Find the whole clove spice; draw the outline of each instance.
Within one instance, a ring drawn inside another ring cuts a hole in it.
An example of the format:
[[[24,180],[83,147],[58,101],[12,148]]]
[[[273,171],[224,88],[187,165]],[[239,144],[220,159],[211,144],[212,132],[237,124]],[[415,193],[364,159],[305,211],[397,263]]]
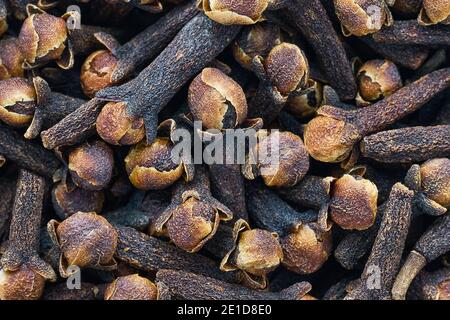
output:
[[[428,101],[435,95],[449,87],[450,83],[450,69],[447,68],[436,71],[400,89],[390,96],[370,106],[354,111],[346,111],[330,106],[323,106],[318,111],[319,116],[310,121],[306,127],[304,136],[306,148],[311,156],[319,161],[328,162],[340,162],[348,158],[355,145],[360,139],[374,131],[378,131],[393,123],[406,115],[415,111]]]
[[[311,285],[307,282],[303,282],[297,283],[277,293],[256,290],[252,290],[242,286],[225,282],[204,276],[180,270],[159,270],[156,277],[156,282],[165,284],[169,289],[171,295],[177,299],[190,300],[281,300],[301,300],[311,289]]]
[[[417,21],[422,25],[427,26],[439,23],[446,24],[450,24],[450,5],[445,1],[439,0],[435,1],[429,0],[422,0],[422,8],[420,12]]]
[[[40,298],[43,292],[46,280],[56,282],[56,275],[52,268],[39,257],[39,243],[40,227],[45,187],[46,182],[43,178],[35,174],[25,170],[21,170],[19,175],[13,209],[12,218],[7,248],[0,260],[2,267],[0,271],[0,300],[35,300]]]
[[[10,37],[0,40],[0,80],[2,80],[14,77],[24,77],[24,71],[22,65],[24,60],[22,54],[20,50],[19,43],[17,38]],[[1,13],[1,6],[0,11]]]
[[[248,3],[227,1],[228,0],[200,0],[199,3],[207,16],[211,19],[219,23],[226,25],[245,25],[254,24],[263,19],[262,15],[269,5],[270,0],[248,0]]]
[[[112,283],[108,285],[105,291],[104,298],[106,300],[160,300],[159,291],[156,285],[152,282],[146,278],[142,277],[137,274],[133,274],[127,276],[119,277],[112,282]]]
[[[445,216],[437,218],[430,228],[425,232],[415,244],[413,249],[408,256],[405,262],[401,268],[393,285],[392,290],[392,297],[396,300],[404,300],[408,289],[411,283],[418,273],[429,263],[450,250],[450,214],[443,215]]]
[[[414,127],[390,130],[381,132],[365,137],[362,141],[360,147],[362,156],[384,163],[413,163],[437,157],[450,156],[450,143],[448,137],[450,133],[450,125],[441,125],[443,126],[423,127]]]

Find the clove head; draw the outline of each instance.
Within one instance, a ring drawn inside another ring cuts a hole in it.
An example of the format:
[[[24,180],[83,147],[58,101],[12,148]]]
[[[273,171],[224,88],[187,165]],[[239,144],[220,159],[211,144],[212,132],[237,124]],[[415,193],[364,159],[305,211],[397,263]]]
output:
[[[113,152],[107,144],[101,141],[96,141],[92,142],[87,142],[77,147],[70,152],[68,166],[73,182],[79,187],[89,190],[101,190],[107,187],[112,177],[112,175],[114,164]]]
[[[24,73],[23,66],[24,59],[22,54],[20,50],[18,39],[14,38],[7,38],[0,41],[0,80],[2,80],[14,77],[24,77]]]
[[[304,86],[309,76],[309,68],[307,60],[301,49],[296,45],[288,43],[281,43],[273,48],[268,55],[264,62],[268,78],[282,95],[287,95],[299,88]]]
[[[235,253],[236,264],[237,268],[257,276],[263,276],[277,268],[283,259],[283,252],[279,240],[278,235],[265,230],[257,229],[250,230],[247,230],[240,233],[238,242]]]
[[[262,19],[262,15],[269,5],[269,0],[249,0],[245,1],[223,0],[200,0],[203,9],[206,15],[211,19],[221,24],[228,25],[249,25],[254,24]]]
[[[126,103],[120,102],[108,102],[103,108],[96,120],[96,128],[99,135],[103,140],[110,144],[123,146],[126,145],[134,145],[141,141],[145,135],[145,130],[143,120],[142,118],[136,119],[132,119],[126,112]]]
[[[358,82],[359,96],[364,101],[371,103],[379,100],[390,95],[402,87],[402,80],[398,69],[395,64],[387,60],[370,60],[363,64],[361,68],[359,69],[356,77]]]
[[[35,109],[36,93],[33,84],[28,80],[20,78],[12,78],[0,81],[0,120],[13,127],[26,127],[32,120]]]
[[[420,166],[421,186],[422,192],[429,198],[444,207],[450,207],[450,159],[446,158],[439,158],[426,161]]]
[[[49,221],[48,227],[49,233],[53,240],[59,247],[61,251],[60,269],[62,276],[67,275],[66,270],[68,266],[75,265],[82,268],[87,267],[101,269],[112,269],[117,267],[113,257],[117,246],[118,238],[117,232],[109,222],[104,218],[94,213],[87,213],[79,212],[59,223],[54,220]]]
[[[174,147],[173,143],[168,138],[162,137],[157,137],[149,146],[143,141],[131,149],[125,160],[126,169],[130,180],[134,187],[143,190],[155,190],[164,189],[168,187],[178,180],[182,176],[184,171],[182,163],[174,163],[172,160],[172,151]]]
[[[188,98],[189,106],[195,120],[202,121],[203,126],[209,129],[227,129],[234,128],[240,124],[246,119],[247,113],[247,103],[245,95],[239,84],[218,69],[214,68],[205,68],[192,82],[189,88]]]
[[[334,182],[330,201],[329,210],[332,220],[342,228],[346,230],[366,230],[374,224],[377,210],[377,205],[378,191],[376,185],[370,181],[362,178],[346,174],[342,177]]]
[[[85,95],[91,98],[100,90],[115,84],[112,80],[112,76],[118,61],[116,57],[108,50],[98,50],[89,55],[81,67],[80,80],[83,91]]]
[[[146,278],[142,277],[137,274],[133,274],[127,276],[119,277],[109,284],[105,291],[104,300],[158,300],[158,290],[155,284]]]
[[[11,271],[7,271],[3,269],[0,269],[0,300],[38,300],[42,295],[44,290],[46,279],[34,271],[25,264],[22,264],[17,270]]]
[[[323,86],[320,82],[309,80],[307,85],[308,89],[298,94],[293,94],[289,96],[286,107],[289,112],[295,115],[300,118],[305,118],[314,115],[322,103],[324,97],[323,94]]]
[[[419,24],[426,26],[428,25],[432,25],[440,23],[445,24],[450,24],[450,3],[445,0],[423,0],[423,7],[419,14],[418,20]]]
[[[301,274],[310,274],[315,272],[320,269],[327,260],[332,250],[332,236],[331,231],[325,231],[319,230],[315,224],[308,224],[306,225],[298,225],[293,228],[292,232],[281,240],[284,256],[282,263],[288,270]]]

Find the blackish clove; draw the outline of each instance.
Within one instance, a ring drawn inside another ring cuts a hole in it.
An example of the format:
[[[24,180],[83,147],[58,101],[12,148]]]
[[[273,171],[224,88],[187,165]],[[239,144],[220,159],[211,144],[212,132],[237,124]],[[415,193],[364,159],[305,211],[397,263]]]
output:
[[[322,298],[322,300],[343,300],[347,292],[347,288],[349,284],[350,284],[352,280],[347,278],[345,278],[332,286],[328,289]]]
[[[392,190],[383,215],[381,225],[363,272],[357,283],[347,295],[344,299],[351,300],[355,300],[392,299],[391,291],[395,278],[400,267],[401,259],[410,222],[412,207],[413,192],[400,183],[397,183]]]
[[[178,299],[189,300],[301,300],[311,289],[311,284],[304,282],[297,283],[285,289],[278,293],[263,291],[252,290],[242,286],[228,283],[211,278],[184,271],[168,270],[161,270],[157,272],[156,283],[161,283],[168,287],[172,296]]]
[[[61,165],[57,158],[50,152],[41,147],[38,143],[25,140],[19,133],[9,128],[2,124],[0,124],[0,153],[7,159],[16,162],[21,167],[30,170],[47,177],[51,178],[53,175]]]
[[[123,1],[130,4],[135,7],[150,13],[158,13],[162,12],[163,8],[163,5],[160,0],[121,0]]]
[[[392,297],[396,300],[404,300],[408,289],[411,283],[416,276],[425,266],[450,250],[450,215],[448,214],[438,218],[433,224],[420,238],[416,243],[399,272],[392,289]]]
[[[340,162],[345,160],[349,157],[357,142],[370,133],[381,130],[394,122],[415,111],[437,94],[450,86],[450,68],[436,71],[400,89],[390,96],[370,106],[354,111],[347,111],[329,106],[323,106],[318,111],[319,116],[310,121],[306,127],[304,136],[306,148],[312,157],[320,161],[327,162]]]
[[[97,93],[97,97],[104,100],[121,101],[126,102],[128,114],[133,117],[143,117],[148,144],[152,142],[156,135],[157,115],[161,110],[187,81],[201,70],[223,50],[236,36],[241,27],[236,26],[223,26],[212,21],[204,15],[200,14],[193,18],[190,22],[186,24],[172,41],[157,58],[134,79],[122,86],[104,89]]]
[[[156,285],[152,282],[146,278],[142,277],[137,274],[133,274],[131,275],[119,277],[110,284],[106,288],[104,296],[104,300],[160,300],[159,295],[159,291]]]
[[[443,0],[422,0],[422,8],[417,19],[420,25],[427,26],[436,24],[440,23],[443,24],[450,24],[450,5],[447,1]]]
[[[59,271],[61,276],[65,278],[70,277],[70,267],[75,265],[83,268],[87,267],[102,270],[113,270],[117,268],[117,264],[113,257],[116,250],[118,238],[118,233],[106,219],[94,213],[88,213],[78,212],[60,223],[55,220],[50,220],[47,225],[48,232],[54,244],[60,248],[60,256]]]
[[[19,176],[18,180],[7,249],[0,260],[2,267],[0,271],[0,296],[1,300],[34,300],[39,299],[43,292],[46,279],[52,282],[56,281],[56,275],[52,268],[39,257],[39,243],[40,227],[45,187],[46,182],[43,178],[25,170],[21,170]]]
[[[154,227],[157,234],[166,234],[176,246],[188,252],[196,252],[200,250],[206,242],[214,236],[221,221],[227,221],[232,219],[233,214],[230,210],[211,195],[209,177],[206,171],[202,168],[197,168],[194,178],[191,182],[186,182],[182,181],[177,184],[174,189],[171,203],[161,215],[156,220]]]
[[[190,254],[166,242],[140,232],[132,228],[116,226],[119,237],[118,246],[116,252],[116,258],[128,264],[137,269],[149,272],[156,272],[157,270],[164,269],[182,270],[195,273],[225,281],[232,282],[237,282],[237,277],[236,273],[224,273],[220,271],[219,266],[216,262],[204,256],[197,254]]]
[[[430,272],[421,271],[417,277],[416,277],[408,291],[408,298],[420,300],[450,300],[450,268],[446,268],[438,269],[439,270],[429,273]]]
[[[45,289],[41,300],[80,300],[84,301],[91,300],[101,300],[103,297],[103,293],[105,285],[101,284],[101,285],[83,282],[80,289],[70,289],[67,287],[67,283],[63,282],[61,283],[48,285]]]
[[[22,65],[24,59],[20,50],[19,43],[17,38],[5,38],[0,41],[0,80],[16,77],[24,77],[24,71]],[[1,4],[0,6],[0,16],[1,14]]]
[[[406,21],[396,21],[392,26],[384,28],[372,35],[373,39],[377,42],[385,44],[402,45],[419,45],[437,47],[450,45],[450,26],[446,25],[441,25],[424,27],[418,24],[416,20],[410,20]]]
[[[336,89],[342,100],[352,100],[356,95],[356,86],[350,63],[343,46],[336,33],[329,19],[325,10],[319,0],[294,0],[283,12],[288,18],[307,39],[312,47],[325,73],[327,79],[332,87]]]
[[[385,131],[364,137],[360,145],[361,153],[362,156],[375,160],[382,163],[411,163],[418,162],[433,158],[450,156],[450,142],[448,138],[450,134],[450,125],[441,125],[443,126],[421,127],[412,127]]]

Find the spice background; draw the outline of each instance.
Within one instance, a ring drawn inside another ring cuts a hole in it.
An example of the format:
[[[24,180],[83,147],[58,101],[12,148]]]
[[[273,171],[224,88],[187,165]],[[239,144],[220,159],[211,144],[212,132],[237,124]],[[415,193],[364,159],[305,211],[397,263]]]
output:
[[[0,0],[0,300],[450,300],[450,33],[450,2],[446,0],[82,0],[36,1]],[[199,142],[200,152],[213,149],[215,141],[226,140],[226,130],[236,130],[259,137],[257,145],[244,144],[245,163],[193,164],[197,150],[193,141]],[[250,162],[252,155],[266,149],[276,140],[277,166],[268,172],[265,159]],[[174,161],[178,129],[187,130],[191,138],[193,153],[183,151]],[[202,130],[194,130],[193,121],[202,121]]]

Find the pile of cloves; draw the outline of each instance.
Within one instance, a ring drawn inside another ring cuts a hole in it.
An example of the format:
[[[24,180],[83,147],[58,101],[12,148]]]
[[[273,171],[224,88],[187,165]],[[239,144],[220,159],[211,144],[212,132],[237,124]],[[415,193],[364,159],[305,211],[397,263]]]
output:
[[[302,300],[450,300],[450,51],[450,6],[448,1],[414,0],[154,0],[30,1],[0,0],[0,300],[167,300],[171,299]]]

